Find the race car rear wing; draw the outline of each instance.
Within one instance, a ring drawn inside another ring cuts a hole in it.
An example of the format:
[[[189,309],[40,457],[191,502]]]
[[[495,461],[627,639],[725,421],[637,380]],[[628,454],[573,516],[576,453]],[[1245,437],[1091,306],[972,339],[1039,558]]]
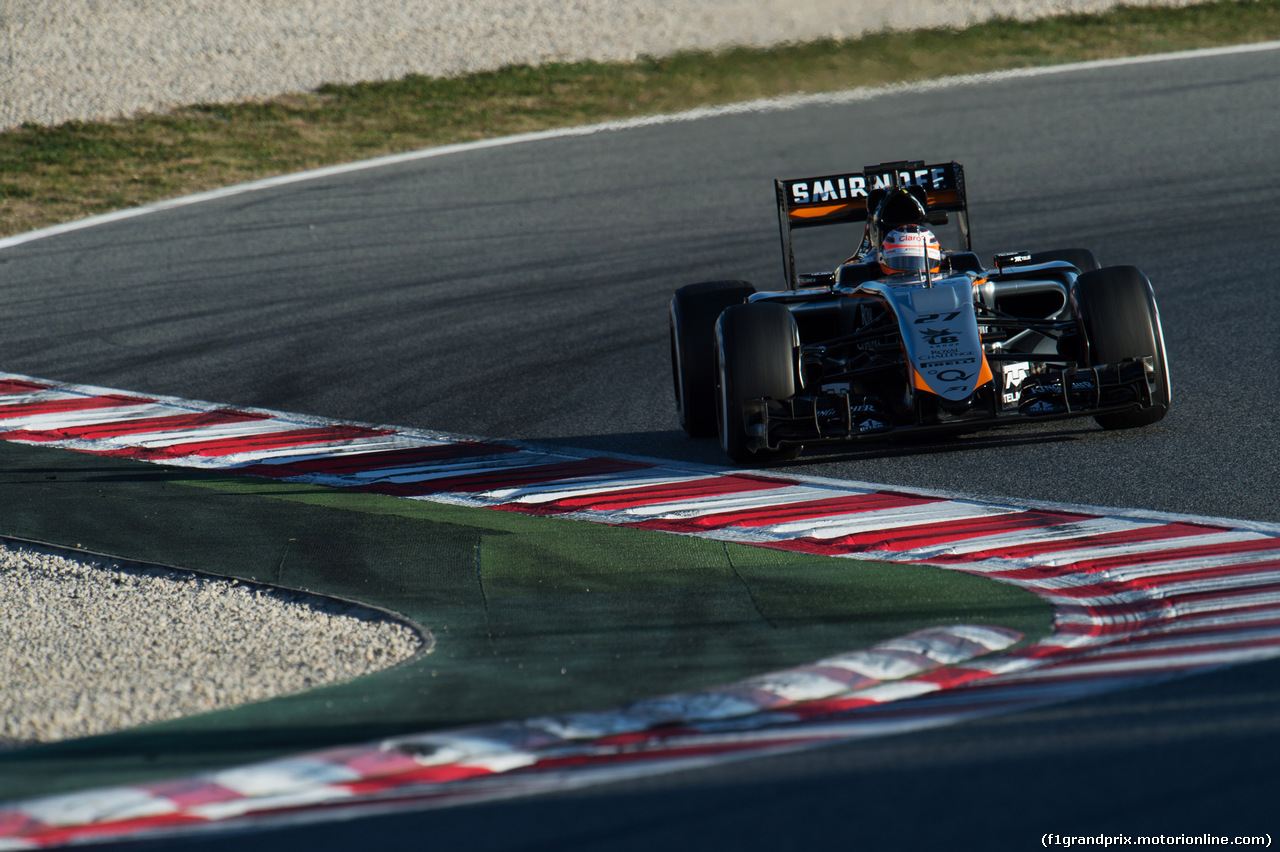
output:
[[[899,161],[868,166],[860,173],[851,173],[787,180],[775,180],[785,275],[788,289],[796,289],[798,283],[791,238],[792,229],[865,221],[879,202],[879,194],[893,187],[918,187],[923,193],[926,211],[933,223],[945,223],[950,212],[957,213],[965,250],[971,250],[967,204],[963,167],[955,162],[927,166],[923,161]]]

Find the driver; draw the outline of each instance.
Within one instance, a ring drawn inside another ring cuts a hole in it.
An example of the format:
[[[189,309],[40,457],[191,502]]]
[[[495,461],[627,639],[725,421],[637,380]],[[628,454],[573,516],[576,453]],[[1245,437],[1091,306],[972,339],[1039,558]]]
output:
[[[867,198],[868,212],[867,225],[862,242],[857,251],[841,265],[860,262],[874,263],[879,260],[888,235],[909,226],[919,226],[923,231],[927,220],[925,192],[914,186],[874,190]],[[881,264],[883,270],[889,274],[908,270],[891,270]],[[938,246],[935,237],[933,245]],[[922,264],[918,271],[923,271]]]
[[[876,257],[883,272],[888,275],[908,273],[923,274],[926,270],[931,273],[938,273],[941,267],[942,257],[941,247],[935,235],[928,229],[916,224],[906,224],[888,231],[877,248]]]

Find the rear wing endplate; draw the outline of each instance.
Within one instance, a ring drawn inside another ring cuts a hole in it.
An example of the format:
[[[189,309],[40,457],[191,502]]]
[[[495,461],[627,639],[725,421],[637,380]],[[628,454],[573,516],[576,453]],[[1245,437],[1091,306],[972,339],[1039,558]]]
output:
[[[785,273],[788,289],[796,289],[797,277],[791,240],[791,230],[835,224],[866,221],[869,215],[868,201],[877,191],[898,187],[921,187],[924,191],[927,214],[957,212],[966,250],[971,249],[963,166],[955,162],[927,165],[922,161],[900,161],[864,167],[862,172],[775,181]]]

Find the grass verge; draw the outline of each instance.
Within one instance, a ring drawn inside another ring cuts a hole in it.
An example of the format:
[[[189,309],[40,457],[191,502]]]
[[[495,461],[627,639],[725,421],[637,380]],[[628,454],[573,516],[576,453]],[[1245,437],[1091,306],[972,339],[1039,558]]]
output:
[[[0,236],[248,180],[442,144],[800,92],[823,92],[933,77],[1280,39],[1280,0],[1225,0],[1182,8],[1121,7],[1102,15],[1073,15],[1028,22],[997,20],[968,28],[891,32],[775,48],[680,54],[632,63],[578,63],[517,67],[447,79],[412,76],[398,81],[336,86],[255,103],[199,105],[129,120],[24,127],[0,134]]]
[[[213,474],[0,442],[0,513],[8,535],[345,597],[404,613],[433,632],[435,651],[404,665],[347,683],[107,735],[0,753],[0,800],[201,772],[285,754],[470,723],[614,706],[637,698],[703,688],[853,650],[927,626],[960,623],[999,624],[1039,639],[1052,627],[1050,606],[1023,590],[955,571],[794,554],[653,532]]]

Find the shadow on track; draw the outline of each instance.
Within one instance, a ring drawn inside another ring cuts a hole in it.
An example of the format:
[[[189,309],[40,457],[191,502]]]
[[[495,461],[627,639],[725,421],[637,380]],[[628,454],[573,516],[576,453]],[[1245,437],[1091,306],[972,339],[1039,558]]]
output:
[[[989,430],[945,437],[919,437],[808,446],[798,459],[760,467],[781,473],[794,469],[812,473],[808,468],[815,465],[901,458],[934,457],[944,460],[946,456],[978,453],[983,451],[1054,445],[1067,445],[1103,435],[1094,426],[1053,424],[1047,428],[1027,426],[1011,429]],[[714,439],[692,439],[679,429],[613,434],[587,434],[531,440],[534,444],[600,452],[623,453],[672,461],[726,467],[733,467]]]
[[[961,726],[790,754],[573,792],[442,810],[412,812],[234,836],[235,848],[249,852],[293,848],[345,851],[377,838],[378,848],[390,852],[434,846],[484,852],[650,852],[702,852],[715,849],[786,850],[857,847],[876,849],[1028,849],[1040,846],[1042,835],[1276,835],[1273,805],[1278,786],[1271,769],[1280,758],[1280,660],[1167,682],[1161,685],[976,721]],[[179,849],[185,852],[226,847],[228,836],[115,846],[111,849]]]

